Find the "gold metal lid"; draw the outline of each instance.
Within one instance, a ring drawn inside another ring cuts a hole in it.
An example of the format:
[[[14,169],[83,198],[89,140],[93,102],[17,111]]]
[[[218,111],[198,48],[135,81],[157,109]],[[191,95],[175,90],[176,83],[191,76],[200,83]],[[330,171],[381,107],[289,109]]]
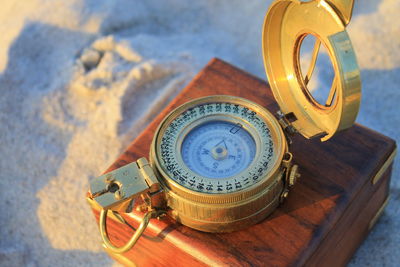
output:
[[[314,0],[310,1],[290,0],[276,0],[269,9],[264,22],[262,43],[263,49],[264,64],[272,91],[284,115],[292,114],[295,118],[291,125],[306,138],[318,136],[324,141],[330,139],[336,132],[350,127],[355,121],[359,108],[361,97],[361,87],[360,72],[352,45],[345,28],[350,21],[353,7],[353,0]],[[334,69],[335,75],[327,103],[323,105],[317,102],[307,88],[307,84],[313,71],[321,43],[326,47]],[[310,68],[304,79],[300,67],[300,48],[303,40],[310,33],[317,39]]]

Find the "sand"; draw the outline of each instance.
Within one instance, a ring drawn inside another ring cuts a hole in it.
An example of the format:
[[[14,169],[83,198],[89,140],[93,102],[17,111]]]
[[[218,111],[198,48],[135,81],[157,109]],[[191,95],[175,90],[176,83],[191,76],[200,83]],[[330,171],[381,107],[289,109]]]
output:
[[[89,0],[51,1],[41,0],[19,1],[3,0],[0,12],[0,156],[0,266],[109,266],[115,264],[102,250],[97,227],[84,197],[88,187],[88,181],[106,169],[126,146],[168,102],[211,58],[217,56],[266,80],[261,55],[261,42],[260,31],[264,15],[271,1],[186,1],[180,0],[154,1],[109,1]],[[349,29],[362,71],[363,85],[363,97],[358,122],[400,141],[400,135],[397,129],[400,122],[398,103],[400,103],[400,21],[398,17],[400,2],[395,0],[365,0],[356,2],[355,13]],[[391,201],[380,221],[352,259],[349,266],[395,266],[400,260],[399,250],[400,238],[400,186],[399,163],[397,159],[391,189]],[[326,75],[322,71],[313,85],[323,84]]]

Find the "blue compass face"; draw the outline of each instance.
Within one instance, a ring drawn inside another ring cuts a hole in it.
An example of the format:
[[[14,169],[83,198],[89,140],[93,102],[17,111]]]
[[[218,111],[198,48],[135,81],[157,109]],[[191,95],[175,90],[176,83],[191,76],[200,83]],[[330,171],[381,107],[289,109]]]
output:
[[[228,177],[237,175],[248,167],[253,160],[256,154],[256,144],[252,136],[240,124],[236,124],[226,121],[213,121],[206,122],[192,129],[183,140],[181,151],[182,158],[187,167],[195,173],[201,176],[215,179]]]

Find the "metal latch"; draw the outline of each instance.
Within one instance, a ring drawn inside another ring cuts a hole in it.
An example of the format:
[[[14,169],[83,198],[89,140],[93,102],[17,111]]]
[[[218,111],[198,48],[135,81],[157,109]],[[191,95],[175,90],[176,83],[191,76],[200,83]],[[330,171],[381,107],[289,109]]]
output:
[[[155,175],[148,162],[144,157],[135,162],[131,163],[94,179],[90,182],[90,190],[89,192],[90,196],[102,209],[123,212],[129,212],[132,207],[131,199],[132,200],[142,195],[158,191],[160,187]]]

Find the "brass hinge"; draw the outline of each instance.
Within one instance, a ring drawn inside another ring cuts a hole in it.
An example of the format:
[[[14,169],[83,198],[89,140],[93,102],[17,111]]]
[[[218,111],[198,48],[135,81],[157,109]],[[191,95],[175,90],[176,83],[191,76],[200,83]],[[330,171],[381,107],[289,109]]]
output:
[[[150,188],[150,192],[153,193],[158,191],[159,189],[160,191],[160,185],[155,174],[148,161],[146,158],[139,158],[136,163],[139,169],[140,173],[147,183]]]
[[[282,128],[287,134],[286,137],[290,145],[292,142],[290,138],[290,135],[297,133],[297,131],[290,121],[288,114],[285,115],[282,111],[278,110],[276,114],[278,121]],[[289,114],[293,116],[295,115],[291,114]]]

